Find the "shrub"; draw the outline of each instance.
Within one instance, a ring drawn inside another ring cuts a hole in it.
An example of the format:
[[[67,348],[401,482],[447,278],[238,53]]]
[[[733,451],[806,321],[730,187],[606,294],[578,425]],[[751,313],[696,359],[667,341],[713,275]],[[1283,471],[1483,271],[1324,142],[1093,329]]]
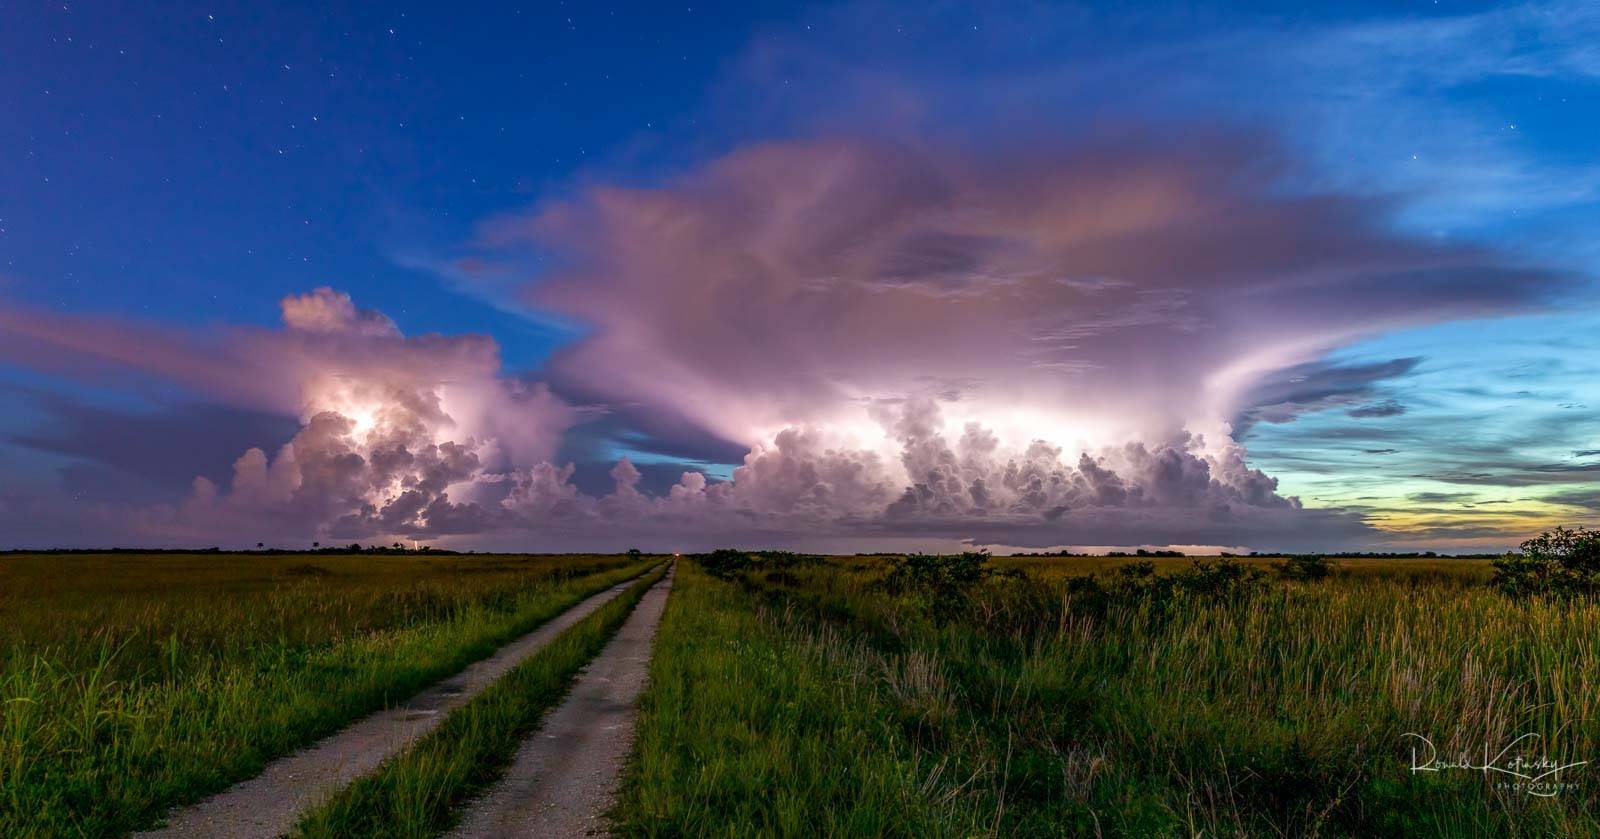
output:
[[[695,559],[706,572],[723,580],[730,580],[739,575],[747,573],[751,575],[765,571],[769,580],[797,580],[790,572],[794,569],[824,562],[819,556],[781,551],[760,551],[752,553],[731,549],[719,549],[707,554],[696,555]],[[776,578],[773,574],[782,575]]]
[[[1135,562],[1117,568],[1108,584],[1103,584],[1092,574],[1067,579],[1067,591],[1074,595],[1078,604],[1098,612],[1113,604],[1140,605],[1148,604],[1159,611],[1178,596],[1188,596],[1216,600],[1227,600],[1256,593],[1264,586],[1262,571],[1228,559],[1209,562],[1194,559],[1190,568],[1169,575],[1157,575],[1154,563],[1147,561]]]
[[[717,549],[708,554],[702,554],[695,557],[696,560],[707,573],[724,580],[730,579],[740,572],[749,569],[753,563],[750,555],[742,551],[731,549]]]
[[[796,568],[820,564],[824,561],[819,555],[803,554],[786,551],[770,550],[757,552],[753,558],[754,562],[764,568],[771,569],[776,572],[782,572]]]
[[[1284,562],[1274,563],[1274,567],[1282,578],[1293,580],[1314,581],[1326,579],[1332,573],[1332,567],[1323,556],[1315,554],[1288,556]]]
[[[978,551],[952,555],[911,554],[896,560],[893,569],[879,582],[879,587],[893,595],[912,595],[926,598],[934,615],[941,617],[950,617],[968,604],[971,590],[978,585],[1000,573],[987,566],[991,556],[986,552]]]
[[[1224,599],[1254,593],[1263,586],[1263,571],[1225,558],[1212,562],[1194,561],[1191,568],[1174,575],[1177,585],[1187,592],[1214,599]]]
[[[1490,584],[1511,597],[1540,596],[1558,598],[1593,597],[1600,589],[1600,531],[1558,527],[1521,543],[1521,554],[1509,554],[1494,561],[1495,573]]]

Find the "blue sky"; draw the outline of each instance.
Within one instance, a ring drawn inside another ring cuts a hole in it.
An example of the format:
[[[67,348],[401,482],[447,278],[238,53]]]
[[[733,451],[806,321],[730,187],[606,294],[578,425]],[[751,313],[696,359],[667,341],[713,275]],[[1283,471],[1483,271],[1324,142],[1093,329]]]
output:
[[[1350,338],[1318,362],[1330,369],[1412,360],[1341,394],[1304,403],[1239,435],[1254,466],[1279,479],[1282,493],[1361,515],[1391,543],[1504,546],[1531,527],[1592,517],[1600,503],[1596,276],[1600,254],[1600,8],[1582,2],[1103,5],[1027,3],[977,9],[961,4],[544,3],[459,5],[174,3],[124,4],[5,4],[0,32],[0,220],[0,300],[26,310],[147,323],[195,334],[238,327],[277,328],[282,298],[329,285],[384,313],[406,334],[492,335],[509,378],[544,379],[549,359],[581,342],[594,326],[532,299],[529,283],[565,267],[558,249],[497,253],[494,271],[462,269],[494,221],[536,212],[600,186],[654,188],[751,144],[838,135],[991,150],[1021,137],[1069,136],[1110,124],[1141,123],[1175,146],[1195,123],[1266,138],[1291,164],[1273,188],[1284,193],[1358,195],[1396,235],[1492,252],[1499,262],[1566,276],[1560,291],[1486,317],[1417,317]],[[95,446],[39,445],[41,431],[94,410],[151,418],[219,402],[215,395],[138,369],[108,379],[68,375],[13,352],[0,362],[0,389],[13,407],[0,422],[0,465],[12,485],[82,493],[81,470],[107,467]],[[631,455],[651,492],[663,492],[685,467],[728,479],[742,449],[710,438],[657,444],[671,435],[616,409],[601,423],[577,426],[562,449],[586,492],[610,486],[609,460]],[[296,424],[239,419],[204,465],[211,480],[225,481],[235,448],[284,444]],[[171,502],[188,487],[122,474],[114,486],[150,502]]]

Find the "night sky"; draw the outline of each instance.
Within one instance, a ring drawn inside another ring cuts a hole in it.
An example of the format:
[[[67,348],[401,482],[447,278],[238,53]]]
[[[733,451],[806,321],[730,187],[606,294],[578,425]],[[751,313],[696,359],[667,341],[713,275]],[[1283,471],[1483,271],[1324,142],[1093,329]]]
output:
[[[1324,4],[586,3],[466,4],[0,3],[0,546],[275,546],[413,539],[446,546],[535,550],[773,546],[815,550],[1174,546],[1258,549],[1498,550],[1550,526],[1594,521],[1600,490],[1600,6],[1585,2]]]

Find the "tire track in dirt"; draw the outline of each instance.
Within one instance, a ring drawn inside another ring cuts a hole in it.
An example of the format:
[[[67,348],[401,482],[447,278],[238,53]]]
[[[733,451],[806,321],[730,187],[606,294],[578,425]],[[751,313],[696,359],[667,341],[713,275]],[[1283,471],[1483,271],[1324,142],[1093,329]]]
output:
[[[611,805],[634,740],[638,703],[645,686],[654,641],[676,568],[647,592],[618,632],[580,676],[564,701],[546,717],[538,730],[523,743],[506,773],[486,794],[472,803],[458,828],[449,835],[455,839],[497,839],[501,837],[574,837],[606,832],[603,815]]]
[[[281,836],[289,831],[301,815],[329,795],[377,767],[383,761],[436,727],[445,717],[551,641],[639,580],[637,576],[592,596],[452,676],[415,695],[401,705],[370,714],[305,749],[270,762],[260,774],[201,801],[172,812],[165,827],[134,835],[140,837],[175,839],[182,837],[226,837],[230,839],[251,839]]]

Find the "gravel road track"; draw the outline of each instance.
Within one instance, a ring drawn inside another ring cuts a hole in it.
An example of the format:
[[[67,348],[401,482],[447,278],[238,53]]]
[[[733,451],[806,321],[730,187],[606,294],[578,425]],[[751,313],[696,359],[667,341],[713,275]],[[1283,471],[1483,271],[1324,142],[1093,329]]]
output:
[[[231,839],[278,837],[289,831],[303,813],[334,792],[377,767],[381,762],[436,727],[451,710],[461,705],[632,584],[636,578],[596,594],[460,672],[419,693],[400,706],[373,713],[305,749],[269,763],[261,774],[190,806],[174,811],[164,828],[134,835],[145,837],[224,837]]]
[[[567,697],[520,748],[506,775],[483,796],[472,803],[453,837],[479,839],[509,837],[575,837],[606,833],[603,815],[610,806],[633,744],[638,702],[646,684],[653,643],[671,587],[673,572],[648,591],[612,640],[581,674]]]

